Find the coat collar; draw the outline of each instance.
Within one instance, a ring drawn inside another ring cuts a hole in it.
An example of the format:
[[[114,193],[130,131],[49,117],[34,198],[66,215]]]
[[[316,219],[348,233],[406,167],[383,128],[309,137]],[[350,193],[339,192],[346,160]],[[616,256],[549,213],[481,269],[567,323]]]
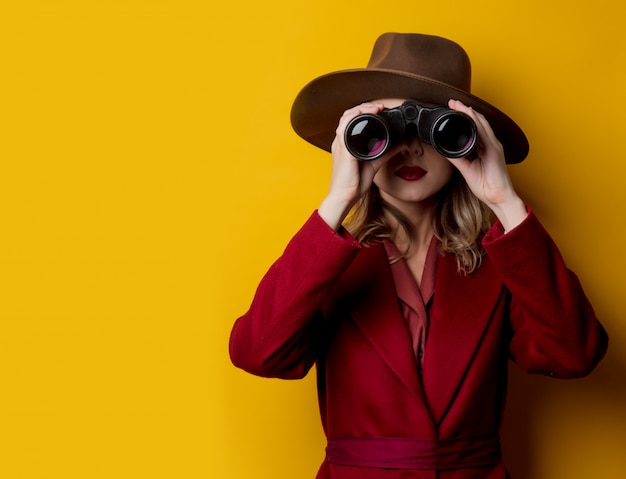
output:
[[[390,269],[384,249],[381,244],[374,244],[363,249],[344,277],[342,296],[347,294],[353,319],[381,357],[403,384],[413,392],[429,411],[435,423],[439,423],[443,418],[480,342],[503,286],[486,257],[479,271],[467,276],[457,271],[456,260],[448,254],[439,258],[434,296],[430,314],[422,383],[419,377],[408,330],[399,307]]]

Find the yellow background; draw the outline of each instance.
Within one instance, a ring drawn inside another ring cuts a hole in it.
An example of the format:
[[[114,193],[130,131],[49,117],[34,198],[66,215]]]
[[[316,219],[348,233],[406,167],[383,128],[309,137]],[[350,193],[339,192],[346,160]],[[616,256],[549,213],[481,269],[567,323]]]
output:
[[[569,382],[522,376],[515,369],[506,424],[506,453],[517,479],[623,479],[626,469],[626,310],[625,207],[626,8],[621,0],[420,1],[316,0],[215,2],[192,0],[0,0],[0,478],[312,478],[324,454],[312,376],[298,383],[255,378],[231,367],[227,353],[228,334],[235,318],[246,310],[260,276],[327,191],[329,157],[296,137],[289,124],[290,103],[301,87],[315,76],[338,69],[365,66],[374,40],[382,31],[417,31],[447,36],[463,44],[473,60],[474,92],[511,114],[527,132],[532,150],[526,163],[509,168],[519,190],[560,245],[571,267],[576,270],[611,337],[611,352],[591,378]]]

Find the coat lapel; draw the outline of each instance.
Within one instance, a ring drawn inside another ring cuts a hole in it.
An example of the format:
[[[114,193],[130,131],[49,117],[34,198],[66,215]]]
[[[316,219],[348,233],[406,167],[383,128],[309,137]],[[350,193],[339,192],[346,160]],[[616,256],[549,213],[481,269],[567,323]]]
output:
[[[435,423],[440,423],[454,398],[489,323],[503,286],[487,257],[477,272],[467,276],[457,271],[456,260],[447,254],[439,258],[433,303],[430,309],[429,327],[422,380],[419,376],[408,329],[399,307],[396,292],[387,258],[382,245],[375,244],[362,250],[343,278],[340,296],[347,299],[353,320],[388,366],[404,385],[411,390]]]
[[[426,346],[423,376],[424,390],[430,410],[436,423],[440,423],[449,407],[479,345],[502,290],[502,284],[487,257],[480,268],[469,276],[457,271],[456,259],[448,255],[439,258],[434,298],[430,312],[428,338]]]
[[[352,319],[388,366],[409,389],[418,396],[421,403],[426,404],[420,383],[409,332],[400,310],[391,272],[384,249],[381,244],[374,244],[361,251],[350,269],[344,277],[349,300]]]

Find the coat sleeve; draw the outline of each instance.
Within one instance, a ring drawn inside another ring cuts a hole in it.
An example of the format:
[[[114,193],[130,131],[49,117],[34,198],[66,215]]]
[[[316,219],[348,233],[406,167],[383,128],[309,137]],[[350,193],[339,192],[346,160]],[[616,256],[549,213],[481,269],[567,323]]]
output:
[[[561,255],[553,241],[533,213],[529,212],[524,222],[505,235],[500,223],[496,223],[483,239],[483,245],[511,294],[510,319],[512,334],[510,345],[510,356],[524,371],[564,378],[582,377],[590,373],[605,354],[608,344],[607,333],[597,319],[576,275],[567,268]]]
[[[255,375],[291,379],[304,377],[315,362],[317,353],[315,339],[322,325],[321,305],[328,296],[337,280],[356,256],[361,246],[345,230],[335,232],[314,212],[296,235],[292,238],[282,255],[271,267],[260,282],[249,310],[235,322],[231,334],[229,346],[230,357],[234,365]]]

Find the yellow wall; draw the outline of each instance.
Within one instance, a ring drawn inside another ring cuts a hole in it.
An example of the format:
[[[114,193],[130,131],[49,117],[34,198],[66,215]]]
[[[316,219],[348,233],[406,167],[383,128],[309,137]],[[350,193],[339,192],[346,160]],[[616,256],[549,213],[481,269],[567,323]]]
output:
[[[626,8],[621,0],[576,2],[561,0],[396,1],[286,0],[221,2],[186,0],[0,0],[0,478],[312,478],[323,453],[323,439],[318,421],[313,376],[299,382],[257,379],[230,366],[226,341],[233,320],[246,309],[262,273],[325,193],[329,169],[327,156],[297,138],[289,126],[289,110],[296,92],[313,77],[336,69],[364,66],[374,39],[383,31],[419,31],[447,36],[463,44],[474,61],[474,91],[508,112],[525,128],[531,143],[530,158],[510,169],[518,188],[543,221],[582,280],[612,339],[610,354],[591,378],[569,382],[514,376],[513,396],[507,418],[507,453],[518,478],[622,479],[626,470],[626,335],[625,184]]]

